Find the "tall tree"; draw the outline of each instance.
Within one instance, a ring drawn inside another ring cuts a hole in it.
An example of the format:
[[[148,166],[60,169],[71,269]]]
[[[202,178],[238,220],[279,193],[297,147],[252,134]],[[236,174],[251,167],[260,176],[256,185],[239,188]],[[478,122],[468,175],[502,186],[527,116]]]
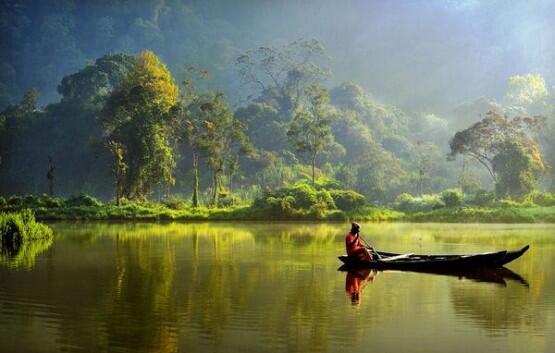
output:
[[[291,122],[287,134],[294,149],[298,153],[307,155],[312,168],[312,183],[315,184],[315,169],[317,156],[334,142],[331,125],[337,116],[336,111],[329,104],[330,99],[328,91],[315,85],[308,88],[306,94],[307,97],[305,106],[298,110]]]
[[[202,129],[196,131],[201,153],[205,156],[208,166],[211,170],[213,179],[212,190],[211,205],[217,208],[219,200],[219,196],[222,190],[222,177],[226,170],[233,170],[239,167],[235,163],[236,156],[243,153],[247,153],[250,149],[250,145],[247,137],[245,133],[246,129],[245,125],[235,118],[222,93],[207,95],[200,96],[191,109],[193,114],[197,115],[202,123]]]
[[[298,107],[307,88],[312,85],[320,83],[331,75],[329,69],[323,66],[326,55],[323,45],[315,39],[309,40],[301,39],[282,47],[262,47],[247,51],[238,57],[236,61],[243,83],[250,87],[250,92],[254,92],[255,101],[272,105],[279,111],[282,121],[288,122]]]
[[[193,176],[193,188],[192,203],[195,208],[200,207],[200,195],[199,156],[202,143],[202,137],[201,132],[205,126],[204,114],[200,107],[205,103],[198,91],[197,87],[201,81],[207,78],[209,73],[206,69],[200,69],[192,66],[186,68],[185,72],[186,78],[182,81],[183,89],[181,97],[179,118],[178,141],[187,143],[191,151],[191,155]]]
[[[523,168],[530,168],[537,171],[529,175],[537,179],[545,169],[545,165],[539,145],[532,136],[533,132],[543,125],[544,119],[540,117],[517,116],[513,117],[502,116],[493,112],[489,112],[484,119],[464,130],[457,132],[450,142],[451,151],[448,155],[448,159],[453,159],[459,154],[469,156],[477,161],[487,169],[498,190],[504,190],[497,196],[507,196],[506,188],[502,185],[509,180],[519,179],[518,175],[523,172],[523,169],[503,167],[508,155],[521,158],[523,153],[531,158],[530,160],[533,165],[526,163],[519,164]],[[519,196],[521,187],[513,188],[515,194]],[[515,174],[509,177],[507,173]],[[521,188],[526,188],[523,184]]]
[[[8,106],[0,115],[0,193],[8,191],[14,193],[23,191],[24,177],[30,177],[27,175],[22,175],[17,172],[20,168],[25,167],[29,158],[25,150],[20,146],[30,142],[29,135],[29,131],[33,126],[41,117],[41,113],[37,107],[37,103],[39,96],[38,90],[30,89],[24,95],[21,101],[17,104]],[[43,155],[42,158],[47,157]]]
[[[143,200],[148,197],[153,187],[157,185],[174,183],[173,172],[175,161],[172,143],[173,130],[176,121],[175,112],[179,89],[167,68],[152,51],[144,51],[137,56],[133,66],[120,86],[110,96],[105,105],[99,120],[106,130],[109,141],[121,144],[123,152],[123,161],[127,167],[123,189],[123,193],[126,198]]]
[[[509,140],[505,140],[499,148],[500,152],[493,158],[492,167],[498,176],[498,180],[495,186],[495,192],[498,197],[513,197],[520,199],[534,190],[537,186],[540,178],[544,173],[546,169],[538,145],[526,146],[517,141]]]
[[[417,190],[418,195],[421,196],[424,194],[424,182],[430,169],[432,161],[432,152],[434,145],[425,142],[421,140],[417,140],[414,146],[415,151],[414,151],[417,170],[418,175]]]
[[[121,143],[111,140],[107,142],[109,150],[112,156],[112,170],[116,192],[116,205],[120,207],[121,200],[123,196],[125,178],[128,167],[124,160],[124,149]]]

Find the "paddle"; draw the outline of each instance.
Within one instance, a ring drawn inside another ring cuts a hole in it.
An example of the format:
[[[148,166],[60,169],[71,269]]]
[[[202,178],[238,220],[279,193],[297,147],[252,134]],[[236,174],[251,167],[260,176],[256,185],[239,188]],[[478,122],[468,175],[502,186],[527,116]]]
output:
[[[374,249],[362,236],[359,232],[359,237],[363,242],[367,248],[372,249],[373,253],[380,259],[382,258],[380,254],[376,251]]]

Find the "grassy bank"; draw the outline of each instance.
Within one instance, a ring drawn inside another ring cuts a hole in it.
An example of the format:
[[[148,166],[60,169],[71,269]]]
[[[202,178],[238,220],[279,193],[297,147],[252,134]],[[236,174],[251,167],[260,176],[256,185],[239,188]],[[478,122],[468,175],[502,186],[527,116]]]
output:
[[[423,211],[396,211],[388,208],[365,205],[358,205],[350,209],[316,207],[312,206],[308,208],[284,206],[283,201],[268,205],[255,202],[251,205],[233,206],[222,208],[210,208],[206,207],[192,208],[188,202],[174,200],[163,203],[146,202],[142,203],[126,202],[120,206],[110,203],[104,203],[86,195],[81,195],[66,199],[44,196],[13,197],[6,200],[0,207],[1,212],[11,212],[31,209],[38,220],[52,221],[59,220],[103,220],[126,221],[288,221],[352,221],[350,220],[377,222],[434,222],[457,223],[555,223],[555,206],[515,205],[504,203],[486,207],[467,206],[445,207]]]
[[[167,220],[186,221],[265,221],[278,220],[285,221],[304,220],[345,221],[354,219],[368,221],[391,221],[399,218],[404,214],[388,209],[364,205],[363,196],[350,191],[335,190],[331,192],[315,190],[304,185],[268,194],[249,205],[240,205],[216,208],[201,207],[193,208],[188,201],[173,199],[162,202],[136,202],[126,201],[118,207],[112,202],[102,202],[88,195],[78,195],[66,199],[47,195],[35,196],[13,196],[0,201],[0,210],[11,212],[31,208],[38,220],[128,220],[151,221]]]
[[[361,207],[351,211],[333,210],[326,210],[317,214],[309,210],[288,214],[274,214],[268,210],[258,209],[252,206],[241,206],[221,208],[213,208],[201,207],[197,208],[185,207],[178,209],[173,209],[158,203],[129,203],[118,207],[112,204],[82,206],[42,207],[32,208],[35,213],[37,219],[45,221],[52,220],[124,220],[157,221],[161,220],[190,221],[202,221],[206,220],[221,221],[234,221],[305,220],[316,220],[341,221],[354,219],[368,221],[393,221],[404,214],[395,211],[369,206]]]
[[[426,212],[406,213],[401,219],[402,221],[411,222],[433,222],[456,223],[555,223],[555,206],[545,207],[533,206],[531,207],[510,207],[482,208],[468,207],[446,208]]]
[[[0,213],[0,250],[1,252],[9,255],[19,253],[21,247],[26,244],[38,241],[47,240],[52,238],[52,229],[46,225],[40,223],[36,221],[32,211],[28,210],[21,210],[23,211],[16,212]]]

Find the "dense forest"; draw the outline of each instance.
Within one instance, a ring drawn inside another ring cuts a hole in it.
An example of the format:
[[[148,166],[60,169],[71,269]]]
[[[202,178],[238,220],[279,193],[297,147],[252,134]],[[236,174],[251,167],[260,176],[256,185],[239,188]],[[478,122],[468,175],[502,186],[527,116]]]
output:
[[[380,6],[394,8],[399,4],[380,5],[369,15],[384,26],[383,37],[369,36],[376,28],[335,28],[339,25],[329,20],[337,6],[329,1],[308,3],[292,14],[284,1],[182,1],[178,0],[120,1],[45,1],[7,0],[0,2],[0,195],[47,194],[63,196],[85,193],[106,200],[160,200],[176,197],[191,200],[192,205],[225,205],[248,202],[263,194],[288,203],[279,190],[300,183],[318,189],[353,190],[375,205],[411,203],[415,197],[422,199],[452,188],[477,202],[492,198],[522,201],[536,191],[555,191],[555,116],[555,96],[548,80],[555,71],[555,60],[549,68],[524,66],[492,70],[485,83],[475,85],[483,76],[475,76],[480,63],[482,72],[497,65],[469,61],[466,68],[456,49],[431,42],[425,66],[414,54],[406,35],[390,33],[387,19],[379,19]],[[418,4],[420,13],[464,17],[465,7]],[[317,9],[321,16],[312,27],[287,28]],[[336,13],[344,24],[366,5],[353,0],[351,9]],[[458,33],[465,27],[462,19],[455,27],[460,41],[473,33]],[[455,71],[448,83],[436,76],[447,69]],[[441,42],[440,29],[422,28]],[[408,47],[392,51],[391,39]],[[414,72],[408,73],[404,63],[413,63]],[[449,204],[449,194],[443,195],[443,202]],[[408,16],[406,8],[398,17]]]

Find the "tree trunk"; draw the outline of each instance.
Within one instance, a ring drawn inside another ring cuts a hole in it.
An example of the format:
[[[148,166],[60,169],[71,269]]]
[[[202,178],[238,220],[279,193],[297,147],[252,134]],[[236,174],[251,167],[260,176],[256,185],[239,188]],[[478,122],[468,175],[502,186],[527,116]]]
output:
[[[313,154],[311,163],[312,165],[312,185],[314,188],[315,184],[315,170],[316,158],[316,154]]]
[[[463,155],[462,158],[462,162],[461,181],[461,192],[463,199],[466,192],[466,162],[465,155]]]
[[[49,161],[49,169],[47,173],[49,195],[52,196],[54,195],[54,175],[55,167],[51,156],[48,157]]]
[[[192,201],[193,205],[194,208],[198,208],[200,203],[199,200],[199,183],[198,162],[198,156],[196,152],[197,151],[193,149],[192,155],[193,169],[194,180],[193,183],[193,197]]]
[[[49,191],[49,195],[52,196],[54,195],[53,191],[54,185],[53,187],[54,182],[53,184],[53,178],[48,178],[48,185]]]
[[[213,188],[212,203],[211,201],[212,206],[217,208],[218,206],[219,186],[218,173],[219,172],[215,171],[213,173]]]
[[[423,194],[423,180],[424,172],[422,168],[420,168],[419,171],[419,196],[421,197]]]
[[[116,177],[116,206],[118,206],[119,207],[121,203],[122,190],[121,185],[121,177],[120,179],[117,175]]]

